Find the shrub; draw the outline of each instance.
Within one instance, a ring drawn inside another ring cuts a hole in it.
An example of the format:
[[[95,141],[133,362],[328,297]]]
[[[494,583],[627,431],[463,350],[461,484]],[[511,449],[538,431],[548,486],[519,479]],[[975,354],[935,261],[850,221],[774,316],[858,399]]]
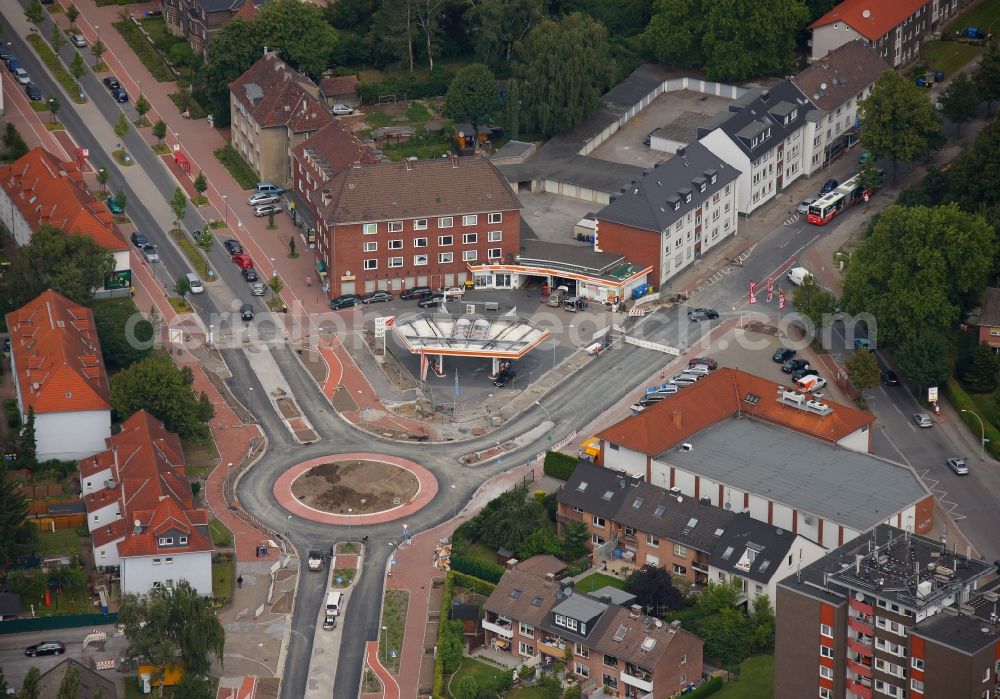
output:
[[[13,430],[20,428],[21,424],[21,418],[17,402],[17,400],[13,398],[3,400],[3,411],[8,427]]]
[[[432,690],[433,697],[438,697],[443,696],[444,680],[444,668],[443,657],[441,653],[436,653],[435,657]],[[442,605],[441,609],[445,610],[450,609],[452,596],[454,573],[449,572],[446,577],[442,595]],[[444,644],[445,636],[447,632],[447,623],[439,623],[437,643],[438,648],[442,648]]]
[[[452,572],[449,576],[453,583],[463,588],[488,597],[495,589],[495,584],[489,582],[475,577],[458,572]]]
[[[451,558],[451,566],[454,571],[475,577],[489,582],[494,584],[498,583],[504,572],[504,568],[498,564],[484,561],[463,553],[457,553],[453,550]]]
[[[697,699],[701,697],[707,697],[716,693],[722,689],[724,682],[721,677],[716,676],[710,679],[690,693],[685,695],[691,699]]]
[[[980,438],[981,430],[989,441],[986,445],[986,449],[995,458],[1000,458],[1000,430],[987,419],[983,419],[983,428],[980,427],[980,422],[976,416],[983,417],[976,404],[954,378],[949,378],[945,387],[945,394],[964,422],[976,439]],[[971,412],[960,412],[964,410]]]
[[[555,478],[565,481],[571,476],[578,462],[578,458],[563,454],[558,452],[547,451],[544,462],[544,473]]]

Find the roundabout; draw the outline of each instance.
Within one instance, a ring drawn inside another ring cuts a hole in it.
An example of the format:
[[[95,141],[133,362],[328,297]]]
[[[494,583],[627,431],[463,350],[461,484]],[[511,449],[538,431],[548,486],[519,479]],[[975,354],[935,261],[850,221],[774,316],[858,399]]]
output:
[[[291,466],[278,477],[273,486],[273,494],[278,503],[291,514],[321,524],[346,525],[378,524],[393,521],[415,513],[431,502],[438,490],[437,480],[429,470],[410,460],[388,455],[368,453],[343,453],[317,457]]]

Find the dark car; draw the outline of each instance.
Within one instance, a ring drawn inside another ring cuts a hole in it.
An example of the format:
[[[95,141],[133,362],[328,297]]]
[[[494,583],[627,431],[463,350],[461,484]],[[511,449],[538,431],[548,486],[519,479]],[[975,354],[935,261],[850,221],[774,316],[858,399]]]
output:
[[[129,99],[128,95],[124,88],[119,88],[112,90],[112,95],[117,102],[122,103],[127,103]]]
[[[773,361],[779,363],[783,363],[791,359],[795,356],[796,352],[795,350],[783,347],[779,347],[774,353],[772,357]]]
[[[423,298],[418,302],[418,306],[422,308],[427,308],[438,305],[445,300],[445,295],[440,293],[435,293]]]
[[[792,374],[797,371],[810,368],[807,360],[801,359],[790,359],[782,364],[781,370],[783,373]]]
[[[838,179],[830,178],[824,184],[820,191],[821,196],[829,193],[836,189],[839,185]]]
[[[0,60],[7,61],[11,55],[9,48],[6,44],[0,42]]]
[[[366,304],[384,302],[388,302],[393,300],[392,294],[386,291],[378,290],[365,294],[362,298],[362,302]]]
[[[49,640],[51,641],[45,641],[29,646],[25,650],[25,656],[34,657],[40,655],[60,655],[65,652],[65,645],[59,641]]]
[[[900,382],[898,377],[894,371],[886,369],[881,372],[882,383],[887,386],[899,386]]]
[[[808,368],[803,368],[793,371],[791,375],[793,380],[796,381],[808,375],[815,375],[815,371],[807,367]]]
[[[25,88],[26,93],[30,100],[35,101],[40,101],[42,98],[42,94],[40,88],[33,83],[29,83]]]
[[[110,76],[103,79],[103,83],[106,88],[112,91],[120,88],[121,86],[118,80],[112,76]]]
[[[149,239],[143,234],[137,231],[133,231],[130,236],[130,240],[136,247],[141,248],[148,244],[149,244]]]
[[[256,271],[253,267],[250,267],[242,269],[242,274],[245,281],[250,282],[254,282],[259,280],[259,277]]]
[[[235,239],[230,238],[225,240],[223,244],[226,249],[229,253],[231,255],[242,253],[243,251],[242,245]]]
[[[252,304],[243,304],[240,309],[241,318],[245,321],[251,321],[254,317],[254,312]]]
[[[704,366],[713,371],[718,368],[718,362],[712,358],[706,357],[697,357],[689,360],[688,366],[692,367],[700,365]]]
[[[429,286],[418,286],[413,288],[405,289],[400,295],[400,299],[404,300],[415,299],[421,299],[431,295],[433,293]]]
[[[707,308],[696,308],[688,311],[687,316],[691,321],[696,322],[707,320],[718,319],[719,315],[717,311]]]
[[[360,296],[353,294],[345,294],[330,300],[329,305],[331,310],[337,310],[355,307],[363,302]]]
[[[506,369],[498,374],[494,381],[494,385],[499,388],[506,386],[509,383],[516,377],[516,371],[512,369]]]

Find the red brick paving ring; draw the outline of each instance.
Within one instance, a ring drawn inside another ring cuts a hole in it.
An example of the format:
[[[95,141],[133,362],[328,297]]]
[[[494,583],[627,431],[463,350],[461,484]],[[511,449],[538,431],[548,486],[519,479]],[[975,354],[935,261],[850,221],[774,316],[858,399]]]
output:
[[[438,482],[430,471],[414,462],[393,456],[370,453],[344,453],[319,457],[293,465],[279,476],[273,487],[273,493],[279,504],[289,512],[304,519],[324,524],[349,525],[375,524],[392,521],[411,515],[426,506],[438,492]],[[351,461],[388,465],[406,472],[406,476],[415,478],[418,484],[415,493],[409,500],[395,506],[395,500],[387,507],[378,511],[358,514],[337,513],[315,508],[302,502],[293,492],[294,482],[309,472],[322,466]]]

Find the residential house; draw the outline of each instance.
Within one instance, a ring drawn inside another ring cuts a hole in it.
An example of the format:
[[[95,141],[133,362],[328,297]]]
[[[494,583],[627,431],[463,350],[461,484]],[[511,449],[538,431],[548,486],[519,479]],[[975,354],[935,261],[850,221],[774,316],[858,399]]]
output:
[[[786,80],[769,87],[751,89],[731,104],[729,111],[720,113],[698,128],[699,142],[740,174],[737,183],[739,213],[748,215],[774,198],[794,181],[803,175],[804,135],[807,114],[812,105],[793,83]]]
[[[868,0],[844,0],[809,26],[812,31],[810,61],[821,60],[829,52],[846,43],[861,40],[873,47],[891,67],[898,68],[918,59],[923,41],[932,33],[942,30],[942,22],[958,13],[971,0],[896,0],[892,2],[872,2]]]
[[[76,693],[72,695],[73,699],[114,699],[117,695],[116,683],[93,669],[90,665],[86,665],[73,658],[66,658],[40,676],[38,682],[38,697],[58,697],[65,674],[72,668],[76,669],[78,680]]]
[[[980,587],[996,566],[959,554],[945,542],[916,535],[906,530],[882,524],[782,580],[777,587],[774,692],[775,699],[866,697],[983,699],[995,697],[1000,659],[1000,626],[996,611],[998,582]]]
[[[695,499],[707,498],[717,507],[750,512],[751,517],[807,538],[825,547],[837,546],[884,522],[926,533],[933,524],[933,496],[910,469],[868,453],[874,419],[870,413],[788,389],[772,381],[734,369],[720,368],[686,389],[599,432],[599,464]]]
[[[95,562],[100,567],[120,566],[122,592],[143,594],[160,585],[169,588],[184,579],[202,595],[212,595],[211,561],[213,548],[208,528],[208,511],[195,506],[179,438],[165,429],[162,423],[143,410],[128,417],[120,432],[108,438],[104,451],[79,462],[81,490],[86,506]]]
[[[163,14],[167,28],[172,34],[182,36],[187,39],[193,51],[207,58],[209,43],[227,22],[238,16],[248,22],[253,18],[257,6],[263,4],[264,0],[163,0],[162,6]]]
[[[317,263],[330,297],[382,289],[396,290],[417,285],[450,287],[470,277],[469,266],[481,260],[512,260],[519,253],[521,204],[505,178],[488,159],[454,157],[398,163],[356,164],[337,174],[319,192],[317,235],[319,259]]]
[[[75,460],[89,456],[103,449],[105,440],[111,433],[111,406],[109,402],[109,383],[91,310],[75,303],[50,289],[6,317],[11,346],[11,370],[22,424],[28,419],[29,410],[33,411],[37,459],[41,461],[52,459]]]
[[[789,80],[809,99],[814,108],[807,110],[803,142],[804,152],[802,161],[805,175],[810,176],[819,171],[856,142],[858,137],[860,102],[869,95],[876,81],[889,67],[872,47],[860,40],[843,44]]]
[[[507,570],[484,605],[485,617],[481,623],[489,646],[531,662],[565,662],[568,671],[576,676],[585,695],[602,687],[607,697],[667,697],[682,692],[701,678],[703,640],[680,627],[679,621],[668,624],[643,614],[637,605],[627,608],[615,604],[609,596],[598,597],[575,590],[571,579],[557,581],[555,575],[563,565],[549,556],[531,558]],[[543,558],[540,565],[534,558]]]
[[[292,69],[278,57],[277,52],[269,51],[251,67],[230,84],[231,140],[233,147],[245,158],[261,179],[288,188],[293,187],[293,150],[335,119],[318,96],[318,88],[307,76]]]
[[[85,184],[81,170],[76,162],[61,160],[41,147],[33,149],[16,161],[0,168],[0,220],[10,233],[18,246],[26,245],[42,225],[50,225],[68,233],[79,234],[90,238],[114,255],[115,272],[105,281],[103,288],[95,290],[99,297],[113,290],[128,288],[131,284],[130,247],[116,229],[112,215],[105,204],[95,198]]]
[[[5,592],[0,592],[0,621],[15,619],[19,617],[21,613],[21,594]]]
[[[330,107],[336,104],[342,104],[352,107],[357,107],[360,103],[358,92],[358,75],[348,75],[346,76],[332,76],[321,79],[319,86],[320,98]]]
[[[596,216],[595,250],[626,255],[640,267],[653,266],[649,280],[657,288],[737,231],[738,194],[740,171],[704,145],[696,142],[678,148],[674,157],[658,164],[612,199]]]
[[[996,352],[1000,352],[1000,288],[991,288],[986,288],[977,321],[979,332],[979,342],[988,344]]]

